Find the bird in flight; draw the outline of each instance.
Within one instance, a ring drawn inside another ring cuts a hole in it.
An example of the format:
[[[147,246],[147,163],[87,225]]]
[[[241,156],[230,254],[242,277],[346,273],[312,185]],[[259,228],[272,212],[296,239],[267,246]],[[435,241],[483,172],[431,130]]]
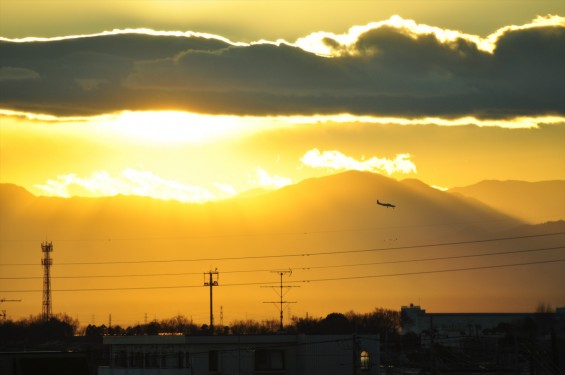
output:
[[[388,208],[390,207],[393,208],[397,207],[393,204],[389,203],[385,203],[381,202],[378,200],[377,199],[377,204]]]

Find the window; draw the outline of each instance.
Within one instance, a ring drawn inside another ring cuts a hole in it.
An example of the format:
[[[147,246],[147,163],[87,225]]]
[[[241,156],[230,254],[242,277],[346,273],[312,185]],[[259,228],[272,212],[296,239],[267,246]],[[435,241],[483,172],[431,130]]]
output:
[[[188,351],[186,352],[185,353],[185,368],[191,368],[191,364],[190,355]]]
[[[263,371],[284,370],[285,366],[284,355],[284,350],[269,350],[261,349],[255,351],[255,371]]]
[[[160,366],[160,357],[158,352],[152,351],[153,352],[149,352],[145,353],[145,368],[159,368]]]
[[[369,371],[370,369],[370,357],[368,352],[366,351],[362,351],[360,355],[360,370],[363,371]]]
[[[124,368],[128,366],[127,359],[127,352],[124,350],[121,350],[114,352],[114,362],[113,366],[119,368]]]
[[[188,357],[188,352],[183,352],[179,351],[177,354],[178,356],[177,360],[178,368],[189,368],[190,366],[190,361]]]
[[[132,368],[143,368],[143,362],[144,364],[143,357],[143,353],[138,351],[134,351],[136,352],[129,352],[129,367]]]
[[[219,360],[219,354],[217,350],[210,350],[208,354],[208,366],[209,372],[218,372],[220,371]]]

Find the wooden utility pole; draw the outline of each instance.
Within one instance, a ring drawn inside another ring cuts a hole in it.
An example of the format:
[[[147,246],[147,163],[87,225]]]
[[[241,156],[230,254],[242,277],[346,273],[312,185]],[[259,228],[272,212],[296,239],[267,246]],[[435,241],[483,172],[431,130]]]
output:
[[[214,330],[213,307],[213,288],[214,286],[218,286],[219,273],[216,268],[215,271],[211,271],[204,273],[204,286],[209,286],[210,290],[210,325],[209,329],[211,334],[213,334]],[[206,281],[206,275],[208,275],[208,281]]]

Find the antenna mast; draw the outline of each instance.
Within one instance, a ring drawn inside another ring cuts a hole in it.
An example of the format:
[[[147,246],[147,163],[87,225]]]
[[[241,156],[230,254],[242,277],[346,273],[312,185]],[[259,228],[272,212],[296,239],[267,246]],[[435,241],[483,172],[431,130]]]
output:
[[[41,261],[44,270],[43,285],[42,317],[43,321],[47,321],[51,318],[52,312],[51,290],[50,269],[52,264],[52,260],[50,254],[53,250],[52,242],[42,242],[41,246],[43,254],[43,257]]]
[[[265,301],[262,303],[270,303],[279,305],[280,319],[280,323],[279,332],[282,332],[284,330],[283,325],[283,313],[284,309],[287,304],[296,303],[298,302],[294,301],[284,301],[284,297],[288,292],[284,292],[284,288],[300,287],[298,286],[283,286],[283,275],[287,274],[289,277],[292,273],[292,270],[289,269],[288,271],[270,271],[279,274],[280,278],[280,284],[278,288],[274,286],[269,286],[279,295],[280,299],[279,301]]]

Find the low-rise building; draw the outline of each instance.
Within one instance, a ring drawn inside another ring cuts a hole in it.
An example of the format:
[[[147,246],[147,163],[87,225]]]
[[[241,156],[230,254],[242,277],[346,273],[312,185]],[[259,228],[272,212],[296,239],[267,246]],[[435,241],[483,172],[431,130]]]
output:
[[[201,336],[107,336],[103,338],[104,345],[109,347],[111,357],[109,366],[99,367],[99,375],[142,375],[218,374],[231,375],[259,374],[326,375],[351,373],[374,375],[379,374],[379,340],[377,335],[293,335],[282,334],[278,335],[223,335]]]
[[[555,314],[545,313],[430,313],[418,306],[412,304],[408,306],[402,306],[401,313],[403,321],[403,334],[410,332],[415,333],[419,335],[434,332],[437,337],[451,338],[475,336],[481,336],[493,331],[501,324],[513,324],[522,322],[527,318],[534,318],[537,320],[549,320],[553,319],[553,314],[558,319],[564,316],[557,308]]]

